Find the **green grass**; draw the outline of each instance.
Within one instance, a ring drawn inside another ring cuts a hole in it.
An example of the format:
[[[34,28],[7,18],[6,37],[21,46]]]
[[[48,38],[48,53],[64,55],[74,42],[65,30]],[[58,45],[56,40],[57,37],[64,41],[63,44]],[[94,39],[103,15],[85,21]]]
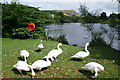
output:
[[[63,49],[63,53],[62,54],[58,56],[58,61],[56,62],[52,62],[52,65],[45,70],[37,72],[36,74],[38,78],[88,78],[91,74],[90,72],[81,70],[81,67],[85,65],[86,63],[94,61],[99,63],[105,67],[105,72],[100,72],[98,78],[118,78],[118,66],[120,66],[119,62],[118,64],[118,59],[120,59],[120,52],[108,47],[102,46],[104,47],[99,47],[95,46],[93,47],[89,46],[88,48],[91,54],[88,57],[84,58],[86,62],[76,61],[71,60],[71,58],[70,57],[75,54],[79,51],[84,50],[84,48],[83,47],[79,47],[67,45],[64,44],[61,48]],[[27,59],[28,60],[28,64],[32,64],[35,60],[42,59],[43,59],[44,56],[48,54],[49,51],[57,47],[58,42],[52,41],[47,41],[43,40],[43,43],[45,47],[42,51],[42,53],[38,53],[34,51],[37,50],[37,46],[40,42],[40,39],[28,39],[24,40],[16,39],[3,38],[2,41],[2,67],[3,77],[8,78],[23,78],[19,73],[17,70],[14,70],[13,66],[18,60],[19,62],[19,52],[24,49],[27,49],[25,50],[29,51],[30,55]],[[31,72],[27,72],[28,75],[25,77],[24,78],[30,78]],[[116,63],[112,63],[113,59],[115,62]]]
[[[2,38],[0,38],[0,76],[2,72]]]

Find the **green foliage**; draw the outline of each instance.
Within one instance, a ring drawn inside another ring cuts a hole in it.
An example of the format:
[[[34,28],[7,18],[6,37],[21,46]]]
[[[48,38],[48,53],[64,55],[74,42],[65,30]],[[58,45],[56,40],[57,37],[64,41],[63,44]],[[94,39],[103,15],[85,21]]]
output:
[[[83,5],[81,2],[78,9],[81,14],[82,17],[86,17],[89,13],[87,6],[86,7],[85,2]]]
[[[110,13],[109,19],[117,19],[117,14],[113,13],[111,15]]]
[[[96,46],[94,45],[101,46],[105,45],[103,46],[107,45],[103,38],[101,36],[102,34],[107,33],[109,32],[102,26],[100,27],[100,31],[98,31],[94,30],[93,26],[94,28],[94,24],[90,23],[89,24],[85,24],[83,23],[82,25],[87,28],[87,29],[91,34],[92,39],[90,43],[91,45]]]
[[[84,4],[80,3],[80,8],[78,9],[81,14],[81,19],[83,23],[96,23],[100,22],[99,17],[97,14],[96,16],[97,12],[95,13],[90,13],[89,10],[85,4],[84,2]]]
[[[13,38],[24,39],[31,38],[35,39],[39,38],[44,35],[44,33],[42,29],[42,28],[39,27],[37,28],[33,31],[30,32],[27,28],[23,28],[13,29],[13,32],[11,36]]]
[[[100,19],[102,20],[106,20],[107,19],[106,12],[102,12],[100,15]]]
[[[91,46],[107,46],[106,42],[102,39],[104,38],[99,37],[98,38],[92,39],[90,43]]]
[[[27,31],[25,28],[25,32],[22,32],[16,33],[17,31],[16,32],[17,28],[20,32],[22,28],[24,31],[24,27],[27,27],[27,24],[33,22],[31,23],[35,23],[36,26],[39,27],[45,26],[46,23],[56,22],[53,20],[52,21],[47,12],[38,10],[38,8],[36,8],[28,6],[15,3],[12,2],[11,4],[2,4],[3,9],[2,12],[3,16],[2,19],[3,23],[2,21],[3,25],[3,36],[5,37],[9,37],[14,36],[19,34],[20,35],[24,34],[24,36],[28,35],[27,33],[26,35]],[[35,34],[38,35],[40,34]],[[16,37],[18,38],[17,35]],[[23,39],[24,38],[26,37],[23,37]],[[18,37],[21,37],[22,38],[21,36]],[[17,34],[14,34],[15,33]]]
[[[67,40],[65,35],[59,35],[61,36],[54,38],[56,37],[50,37],[49,35],[48,39],[50,40],[57,41],[64,44],[69,44]]]
[[[29,30],[26,28],[19,28],[17,29],[13,29],[12,37],[14,38],[25,39],[30,37],[29,34]]]
[[[68,42],[66,38],[65,39],[65,35],[60,35],[57,39],[57,41],[64,44],[68,44]]]

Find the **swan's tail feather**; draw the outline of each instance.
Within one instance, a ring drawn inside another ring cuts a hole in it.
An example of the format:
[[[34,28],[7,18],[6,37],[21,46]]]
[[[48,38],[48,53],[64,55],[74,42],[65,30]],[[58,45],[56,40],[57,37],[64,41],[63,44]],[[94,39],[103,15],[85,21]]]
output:
[[[86,69],[86,67],[81,67],[82,69]]]
[[[15,67],[16,67],[16,65],[12,66]]]
[[[77,56],[71,56],[71,58],[75,58]]]

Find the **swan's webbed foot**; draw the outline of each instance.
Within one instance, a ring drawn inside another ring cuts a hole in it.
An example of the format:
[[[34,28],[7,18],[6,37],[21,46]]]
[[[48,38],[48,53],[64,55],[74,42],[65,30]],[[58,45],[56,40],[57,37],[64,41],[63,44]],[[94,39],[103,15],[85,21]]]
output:
[[[91,73],[94,73],[94,71],[91,71]]]
[[[33,79],[38,76],[33,76],[31,78]]]
[[[57,57],[55,60],[55,62],[59,61]]]
[[[91,76],[91,78],[97,78],[95,76]]]
[[[26,77],[26,75],[22,75],[22,77]]]
[[[83,60],[83,62],[87,62],[85,61]]]

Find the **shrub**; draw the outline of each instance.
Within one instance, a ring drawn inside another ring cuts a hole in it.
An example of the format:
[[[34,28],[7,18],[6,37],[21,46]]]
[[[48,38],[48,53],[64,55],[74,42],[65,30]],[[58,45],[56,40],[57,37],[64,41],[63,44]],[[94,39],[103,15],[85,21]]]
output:
[[[61,43],[65,44],[69,44],[66,38],[65,39],[65,35],[60,35],[60,36],[55,38],[53,37],[48,37],[49,40],[55,40]]]
[[[25,39],[30,37],[30,34],[28,29],[26,28],[20,28],[16,29],[13,29],[13,32],[11,36],[12,38]]]
[[[68,42],[64,35],[60,35],[57,39],[57,41],[64,44],[68,44]]]
[[[12,38],[23,39],[31,38],[36,39],[40,37],[40,36],[44,34],[42,30],[43,29],[39,27],[34,30],[35,31],[30,32],[27,28],[23,28],[13,29],[13,32],[11,36]]]
[[[107,45],[105,41],[104,42],[103,38],[99,38],[101,37],[94,39],[91,40],[90,45],[93,46],[106,46]]]

